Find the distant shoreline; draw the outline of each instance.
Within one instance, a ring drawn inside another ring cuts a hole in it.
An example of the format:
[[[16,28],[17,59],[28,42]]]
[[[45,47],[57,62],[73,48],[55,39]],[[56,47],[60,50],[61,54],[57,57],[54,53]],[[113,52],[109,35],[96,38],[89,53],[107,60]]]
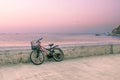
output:
[[[74,33],[73,35],[73,33],[65,35],[64,33],[60,34],[59,33],[57,34],[58,33],[54,34],[39,34],[41,33],[35,34],[37,33],[33,34],[29,34],[25,33],[28,35],[20,34],[13,34],[11,35],[7,34],[2,36],[1,34],[0,39],[0,51],[9,50],[16,50],[31,49],[30,42],[30,41],[38,39],[39,37],[43,37],[44,39],[43,38],[42,43],[43,47],[45,44],[45,47],[49,47],[47,45],[51,43],[53,43],[60,46],[61,47],[77,46],[82,46],[97,45],[105,45],[116,44],[120,44],[120,38],[115,36],[107,36],[105,35],[95,36],[95,34],[88,34],[86,33],[85,35],[83,34],[80,35],[79,33],[79,35]]]
[[[107,42],[85,42],[87,43],[83,42],[80,43],[76,44],[78,43],[74,44],[59,44],[59,47],[67,47],[80,46],[90,46],[103,45],[109,45],[116,44],[120,44],[120,40],[119,42],[115,42],[109,41],[111,42],[105,41]],[[4,47],[0,46],[0,51],[13,50],[30,50],[31,48],[31,46],[2,46]],[[48,45],[44,45],[42,46],[49,47]]]

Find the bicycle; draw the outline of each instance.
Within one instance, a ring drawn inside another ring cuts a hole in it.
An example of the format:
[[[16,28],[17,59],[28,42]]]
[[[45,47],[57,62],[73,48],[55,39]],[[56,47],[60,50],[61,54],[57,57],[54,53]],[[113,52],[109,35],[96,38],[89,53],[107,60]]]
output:
[[[41,45],[41,40],[44,38],[41,38],[36,41],[32,41],[31,43],[31,47],[32,51],[30,55],[30,59],[33,64],[38,65],[42,64],[45,60],[45,52],[47,57],[48,58],[52,58],[56,61],[59,62],[63,60],[64,56],[64,54],[61,48],[60,48],[57,46],[59,45],[49,44],[49,48],[45,48],[45,47]]]

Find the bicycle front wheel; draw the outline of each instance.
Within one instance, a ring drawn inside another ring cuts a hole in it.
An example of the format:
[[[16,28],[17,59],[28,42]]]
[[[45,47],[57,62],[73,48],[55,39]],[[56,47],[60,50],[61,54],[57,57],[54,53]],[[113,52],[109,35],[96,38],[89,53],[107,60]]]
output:
[[[37,50],[33,50],[30,55],[30,59],[33,64],[38,65],[42,64],[43,63],[45,58],[43,53],[40,51],[38,52]]]
[[[54,51],[53,55],[53,59],[58,62],[63,60],[64,56],[64,55],[63,51],[59,48],[55,48]]]

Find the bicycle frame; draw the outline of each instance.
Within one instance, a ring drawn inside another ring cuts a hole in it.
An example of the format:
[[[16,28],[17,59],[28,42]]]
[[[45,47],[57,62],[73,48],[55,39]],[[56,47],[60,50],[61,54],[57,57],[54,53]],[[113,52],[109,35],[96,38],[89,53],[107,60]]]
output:
[[[49,54],[48,51],[44,46],[40,45],[39,49],[40,47],[40,51],[41,50],[47,54]]]

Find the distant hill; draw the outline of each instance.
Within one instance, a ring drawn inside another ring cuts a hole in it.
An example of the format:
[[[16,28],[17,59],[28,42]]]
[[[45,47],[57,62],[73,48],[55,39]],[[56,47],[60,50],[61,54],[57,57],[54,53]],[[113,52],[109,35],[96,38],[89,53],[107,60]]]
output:
[[[118,27],[113,29],[112,31],[112,35],[120,35],[120,24]]]

